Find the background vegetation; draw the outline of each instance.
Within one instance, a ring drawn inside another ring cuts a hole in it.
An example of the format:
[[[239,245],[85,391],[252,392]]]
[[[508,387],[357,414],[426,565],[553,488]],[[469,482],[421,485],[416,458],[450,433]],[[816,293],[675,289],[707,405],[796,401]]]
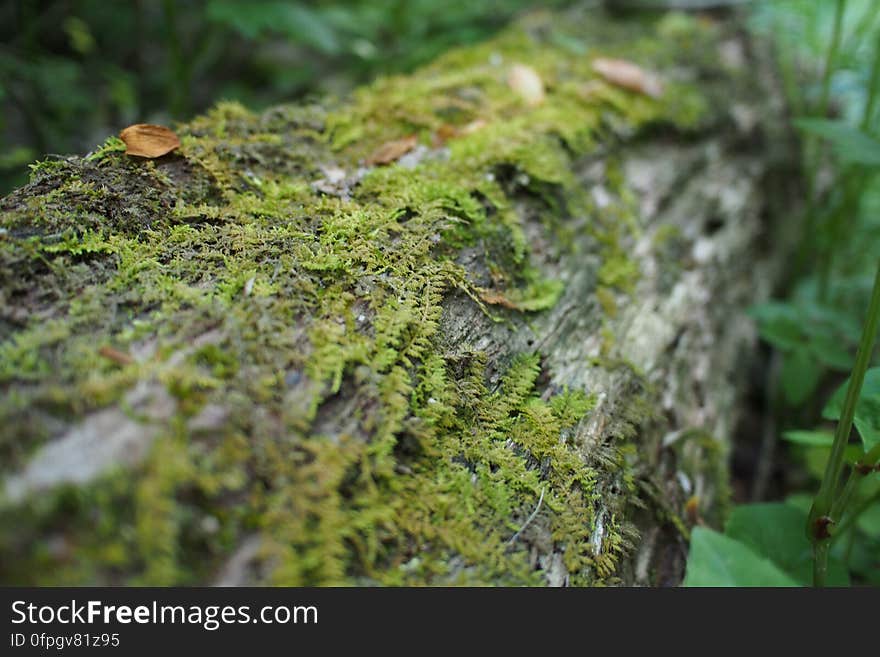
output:
[[[340,93],[376,75],[412,69],[455,44],[479,41],[506,24],[515,13],[532,6],[552,7],[566,4],[560,0],[539,3],[534,0],[319,0],[294,2],[283,0],[11,0],[0,5],[0,195],[27,181],[27,164],[47,154],[83,153],[126,125],[137,122],[165,123],[187,119],[222,99],[235,99],[254,109],[316,93]]]
[[[782,219],[794,223],[799,236],[798,250],[778,299],[751,309],[763,338],[772,349],[765,377],[763,436],[753,442],[751,504],[736,506],[721,533],[699,527],[694,533],[686,583],[696,585],[880,584],[880,368],[870,369],[880,314],[880,142],[877,138],[880,91],[880,13],[874,0],[784,0],[754,3],[752,27],[774,41],[795,127],[802,135],[802,167],[806,196],[803,211]]]

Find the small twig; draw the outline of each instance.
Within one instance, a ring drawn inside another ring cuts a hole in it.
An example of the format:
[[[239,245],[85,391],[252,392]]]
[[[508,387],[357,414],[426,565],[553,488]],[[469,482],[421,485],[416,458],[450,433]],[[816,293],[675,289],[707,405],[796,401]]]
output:
[[[535,518],[539,511],[543,500],[545,489],[542,487],[538,502],[535,508],[520,529],[511,537],[507,543],[508,545],[512,545]]]

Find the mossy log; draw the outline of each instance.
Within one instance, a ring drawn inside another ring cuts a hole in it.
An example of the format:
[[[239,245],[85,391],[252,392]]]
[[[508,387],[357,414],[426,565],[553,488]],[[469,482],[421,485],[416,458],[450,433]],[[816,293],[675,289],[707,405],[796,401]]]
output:
[[[585,7],[563,15],[530,15],[487,43],[451,52],[413,75],[381,79],[346,99],[274,108],[258,115],[230,102],[177,129],[182,147],[156,160],[128,156],[116,137],[84,157],[54,157],[34,165],[30,184],[0,201],[0,582],[49,584],[525,584],[678,583],[690,526],[720,522],[728,495],[726,460],[755,334],[741,311],[771,289],[781,254],[769,198],[785,199],[788,142],[769,58],[730,20],[674,13],[613,19]],[[645,89],[597,72],[596,57],[634,61],[657,84]]]

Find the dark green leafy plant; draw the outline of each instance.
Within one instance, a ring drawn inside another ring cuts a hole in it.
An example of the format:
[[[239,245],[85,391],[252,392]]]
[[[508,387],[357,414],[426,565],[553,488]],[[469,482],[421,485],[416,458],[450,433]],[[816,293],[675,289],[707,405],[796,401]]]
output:
[[[848,317],[843,316],[809,298],[784,302],[770,302],[752,308],[751,314],[758,321],[762,337],[780,351],[783,355],[780,383],[786,401],[794,405],[803,403],[814,393],[825,369],[847,371],[851,365],[852,358],[851,353],[858,338],[858,325]]]
[[[722,534],[703,528],[696,529],[692,537],[691,550],[685,586],[785,586],[808,585],[812,578],[812,548],[803,531],[807,516],[803,509],[788,503],[763,503],[738,506],[733,510]],[[847,585],[849,581],[848,573],[840,560],[832,562],[830,583],[837,585]],[[722,572],[717,571],[719,562],[726,564]]]
[[[782,360],[778,381],[783,406],[774,412],[788,428],[781,433],[793,462],[801,461],[811,482],[818,481],[818,492],[791,494],[784,502],[747,504],[735,507],[722,534],[701,528],[694,531],[685,584],[693,586],[847,585],[850,580],[876,584],[880,579],[880,394],[880,368],[870,369],[880,316],[880,245],[878,238],[880,143],[876,132],[878,99],[880,95],[880,16],[869,0],[793,0],[760,4],[754,15],[758,29],[775,26],[790,103],[802,117],[792,123],[802,135],[808,203],[803,216],[798,275],[786,298],[757,306],[751,312],[763,339],[780,353]],[[828,398],[828,385],[840,380],[839,371],[851,374]],[[809,74],[815,61],[822,61],[821,74]],[[799,429],[805,418],[815,427]],[[850,441],[854,425],[860,441]]]
[[[877,274],[864,328],[852,375],[826,408],[825,416],[838,421],[829,457],[820,487],[809,513],[806,532],[813,545],[814,553],[814,573],[813,582],[817,587],[826,584],[828,555],[836,527],[847,512],[851,512],[849,505],[863,478],[876,470],[875,466],[880,462],[880,444],[873,433],[863,433],[862,426],[867,432],[876,428],[878,403],[875,386],[869,386],[863,398],[862,393],[868,366],[872,356],[880,317],[880,262],[878,262]],[[853,424],[857,417],[864,448],[864,452],[851,467],[849,477],[842,489],[839,484],[845,463],[845,452]]]

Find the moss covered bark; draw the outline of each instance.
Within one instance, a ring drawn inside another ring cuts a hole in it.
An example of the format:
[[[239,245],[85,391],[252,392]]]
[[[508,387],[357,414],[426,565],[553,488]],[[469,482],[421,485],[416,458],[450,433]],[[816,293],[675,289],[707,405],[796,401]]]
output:
[[[115,138],[85,157],[51,159],[34,165],[30,184],[0,202],[0,456],[4,480],[0,508],[0,579],[6,583],[190,584],[203,582],[287,584],[592,584],[657,579],[653,555],[636,564],[639,545],[678,545],[697,517],[716,518],[723,508],[726,435],[716,435],[735,407],[735,385],[723,388],[729,398],[698,416],[683,368],[705,357],[729,375],[743,334],[717,319],[762,292],[732,266],[759,238],[766,154],[753,146],[776,111],[745,73],[747,49],[733,26],[676,13],[620,22],[588,9],[561,16],[533,15],[486,44],[450,53],[412,76],[382,79],[345,100],[275,108],[259,115],[228,102],[180,129],[180,151],[152,162],[126,156]],[[590,64],[596,56],[626,58],[658,72],[665,82],[659,99],[628,91],[597,77]],[[510,67],[533,66],[547,86],[546,101],[531,107],[507,84]],[[696,250],[703,221],[744,221],[732,236],[707,240],[731,262],[702,258]],[[366,166],[378,147],[414,134],[417,146],[390,166]],[[731,278],[715,300],[688,296],[693,275],[706,293]],[[718,339],[717,355],[688,343],[699,336]],[[669,314],[707,312],[698,328]]]

